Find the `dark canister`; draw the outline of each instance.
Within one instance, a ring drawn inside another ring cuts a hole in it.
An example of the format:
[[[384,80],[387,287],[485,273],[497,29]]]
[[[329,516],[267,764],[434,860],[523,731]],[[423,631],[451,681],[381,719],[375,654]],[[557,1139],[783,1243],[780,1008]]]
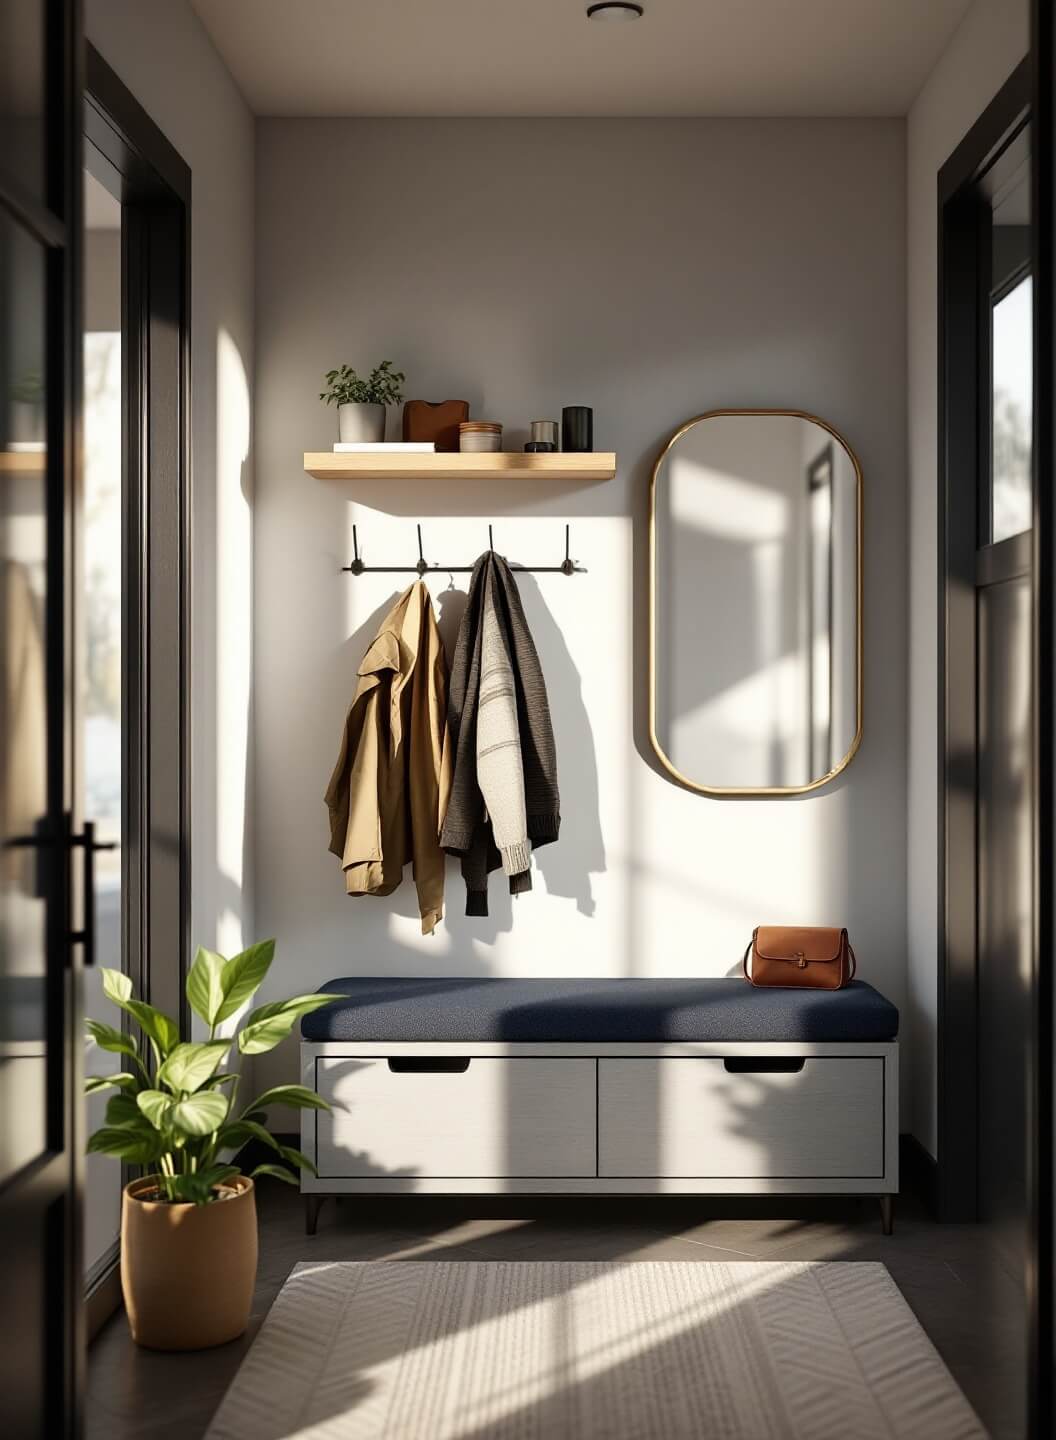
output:
[[[565,406],[562,411],[562,450],[568,452],[589,452],[593,450],[593,412],[591,407],[581,406]]]

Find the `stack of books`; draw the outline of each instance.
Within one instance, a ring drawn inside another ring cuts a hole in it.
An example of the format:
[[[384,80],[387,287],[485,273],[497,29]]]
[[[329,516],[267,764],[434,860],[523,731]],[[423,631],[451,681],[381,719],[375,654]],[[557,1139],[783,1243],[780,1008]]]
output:
[[[333,453],[390,453],[422,454],[435,453],[435,442],[395,442],[391,443],[377,442],[338,442],[333,445]]]

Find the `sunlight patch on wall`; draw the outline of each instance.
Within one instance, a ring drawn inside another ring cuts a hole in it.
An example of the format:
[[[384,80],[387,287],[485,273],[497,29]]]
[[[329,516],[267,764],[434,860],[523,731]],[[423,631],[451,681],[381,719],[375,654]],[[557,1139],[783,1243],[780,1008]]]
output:
[[[250,409],[249,386],[241,354],[229,334],[221,328],[217,343],[217,816],[216,851],[220,885],[216,945],[227,956],[238,952],[245,942],[241,899],[244,883],[248,741],[252,654],[252,525],[250,505],[245,492],[245,467],[250,445]]]

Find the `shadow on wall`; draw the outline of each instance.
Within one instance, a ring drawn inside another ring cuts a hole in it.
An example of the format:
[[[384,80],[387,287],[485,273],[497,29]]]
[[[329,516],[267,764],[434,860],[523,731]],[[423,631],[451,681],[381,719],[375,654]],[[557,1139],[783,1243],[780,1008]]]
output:
[[[545,603],[534,576],[519,572],[516,577],[542,664],[557,746],[558,776],[562,797],[562,816],[560,840],[537,851],[535,862],[544,877],[548,894],[574,899],[579,912],[590,917],[596,912],[591,876],[605,871],[606,865],[599,810],[599,778],[594,740],[582,692],[582,683],[561,631]],[[570,786],[562,784],[562,777],[576,776],[576,804],[569,805]]]

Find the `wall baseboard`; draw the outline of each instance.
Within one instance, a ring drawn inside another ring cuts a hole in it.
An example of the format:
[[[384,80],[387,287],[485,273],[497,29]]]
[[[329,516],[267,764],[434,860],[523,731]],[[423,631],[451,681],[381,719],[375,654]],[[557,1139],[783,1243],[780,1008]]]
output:
[[[123,1306],[119,1259],[115,1258],[88,1292],[85,1299],[86,1342],[90,1344],[113,1314]]]
[[[903,1190],[911,1190],[919,1196],[933,1217],[937,1217],[938,1205],[938,1162],[913,1134],[902,1133],[899,1138],[900,1171]]]

